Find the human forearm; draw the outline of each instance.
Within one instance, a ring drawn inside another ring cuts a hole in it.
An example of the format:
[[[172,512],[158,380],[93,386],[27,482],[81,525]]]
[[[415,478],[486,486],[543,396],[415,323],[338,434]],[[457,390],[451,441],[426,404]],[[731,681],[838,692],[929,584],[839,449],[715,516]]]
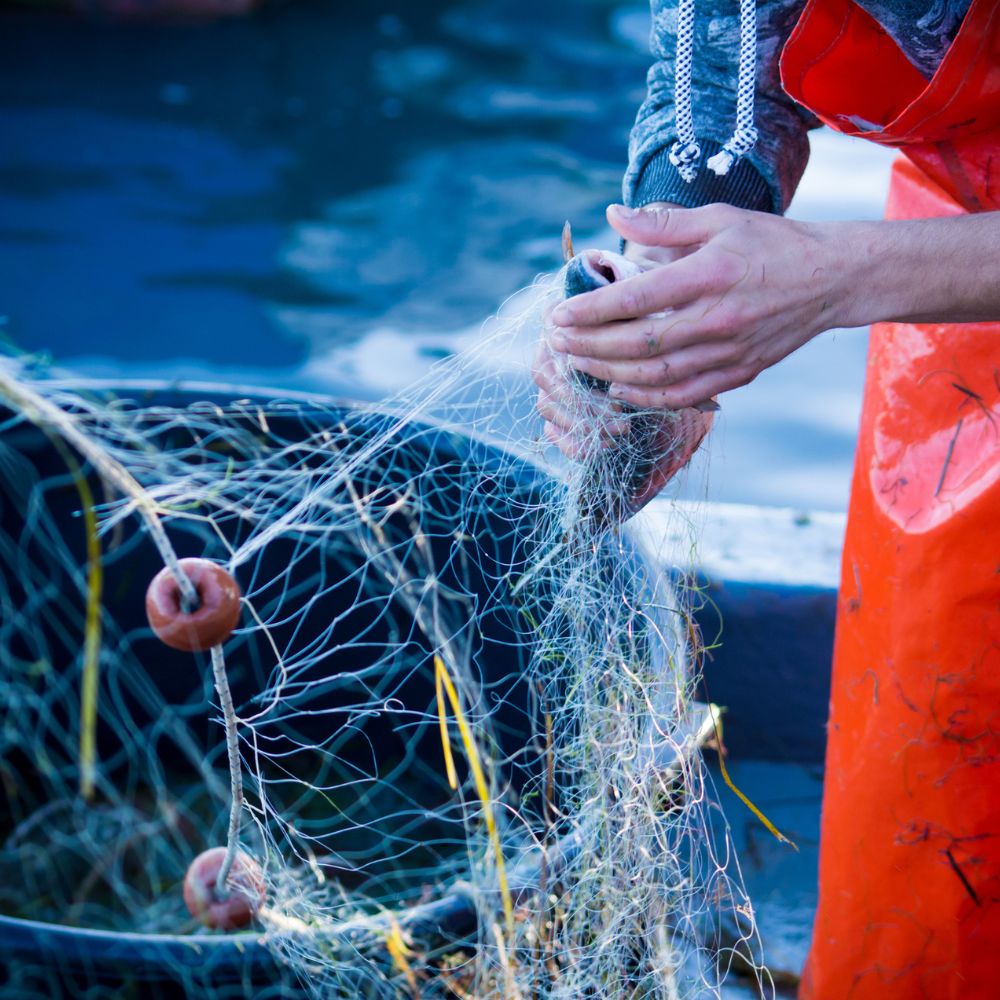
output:
[[[825,245],[835,280],[831,287],[837,298],[830,326],[861,326],[884,320],[919,322],[970,322],[1000,320],[1000,212],[964,216],[910,221],[819,223],[814,226],[818,239]]]
[[[677,254],[674,259],[602,289],[568,300],[553,311],[552,348],[569,356],[573,368],[612,384],[611,397],[636,406],[685,408],[746,383],[824,330],[891,319],[954,322],[1000,319],[1000,213],[912,222],[808,223],[717,205],[694,209],[610,210],[611,225],[630,243]]]

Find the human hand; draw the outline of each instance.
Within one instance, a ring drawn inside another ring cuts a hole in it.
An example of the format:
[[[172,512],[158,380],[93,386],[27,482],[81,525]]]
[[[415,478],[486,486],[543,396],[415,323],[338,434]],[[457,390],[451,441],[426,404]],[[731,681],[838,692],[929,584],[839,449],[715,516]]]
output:
[[[554,350],[566,355],[573,368],[611,384],[611,398],[637,406],[677,409],[699,405],[715,394],[743,385],[824,330],[840,324],[845,266],[843,250],[827,228],[719,204],[695,209],[646,208],[635,211],[612,205],[607,212],[611,225],[633,246],[679,251],[685,255],[627,279],[565,301],[552,311],[549,343]]]
[[[566,356],[552,351],[547,339],[552,325],[547,322],[538,346],[534,368],[535,380],[540,389],[538,408],[545,419],[545,436],[570,458],[587,464],[584,506],[589,516],[619,522],[642,507],[686,464],[711,426],[713,402],[702,411],[690,409],[666,412],[643,411],[612,401],[607,394],[607,384],[580,374],[571,367]],[[639,266],[617,254],[591,250],[574,257],[565,275],[567,295],[585,294],[584,290],[623,280],[642,272]]]
[[[628,423],[620,404],[612,402],[605,392],[575,377],[565,358],[552,351],[544,335],[537,344],[533,367],[533,378],[539,390],[536,407],[544,421],[543,434],[571,460],[583,461],[594,456],[600,451],[614,447],[618,438],[628,433]]]
[[[602,389],[584,384],[548,346],[544,338],[538,344],[533,375],[540,390],[537,407],[544,419],[544,436],[572,460],[585,463],[589,471],[588,506],[596,505],[610,521],[620,522],[646,505],[689,461],[711,427],[714,415],[711,408],[653,412],[615,404]]]
[[[622,255],[645,270],[661,265],[674,262],[691,253],[696,248],[648,245],[632,240],[625,240],[622,251]],[[672,203],[664,202],[653,202],[642,207],[647,211],[655,211],[675,209],[681,207]]]

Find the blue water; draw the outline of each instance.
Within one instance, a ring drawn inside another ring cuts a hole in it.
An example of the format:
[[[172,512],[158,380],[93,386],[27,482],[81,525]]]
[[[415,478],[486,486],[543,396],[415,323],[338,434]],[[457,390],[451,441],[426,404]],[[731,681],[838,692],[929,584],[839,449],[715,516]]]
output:
[[[614,245],[602,209],[619,195],[627,131],[644,90],[648,14],[640,4],[579,0],[335,4],[318,0],[273,3],[249,19],[207,24],[127,25],[4,8],[0,20],[0,300],[7,335],[16,345],[87,373],[218,378],[377,397],[390,393],[468,339],[507,296],[558,264],[561,223],[573,220],[577,245]],[[864,333],[829,333],[752,385],[723,397],[723,417],[685,487],[689,496],[839,510],[846,500],[865,349]],[[887,180],[887,153],[827,134],[817,134],[812,163],[792,211],[801,218],[877,217]]]

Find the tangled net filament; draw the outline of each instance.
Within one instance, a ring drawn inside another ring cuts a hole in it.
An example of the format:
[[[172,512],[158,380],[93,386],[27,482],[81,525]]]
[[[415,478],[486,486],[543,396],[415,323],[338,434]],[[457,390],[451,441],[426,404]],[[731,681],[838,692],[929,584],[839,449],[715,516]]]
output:
[[[561,277],[533,289],[527,308],[502,322],[474,351],[448,361],[391,403],[365,409],[310,399],[226,399],[215,389],[207,402],[125,386],[113,394],[76,382],[37,377],[13,361],[0,368],[0,391],[7,405],[0,445],[0,689],[8,709],[3,728],[0,911],[12,920],[164,937],[198,931],[179,903],[184,872],[203,848],[234,841],[229,820],[233,791],[209,657],[175,652],[157,643],[139,610],[146,585],[163,565],[189,554],[223,564],[244,592],[240,625],[224,646],[243,793],[238,847],[259,866],[265,891],[247,953],[261,940],[278,961],[261,975],[258,956],[227,979],[216,968],[174,968],[173,978],[201,995],[285,995],[328,997],[681,997],[719,993],[733,949],[760,966],[749,907],[722,828],[715,830],[698,746],[715,733],[715,711],[696,704],[685,589],[666,580],[632,532],[580,512],[614,493],[615,469],[579,462],[555,479],[522,445],[540,436],[526,373],[497,373],[495,359],[532,333],[562,284]],[[54,976],[101,977],[98,967],[66,973],[23,960],[8,973],[22,995],[44,995]],[[582,413],[593,405],[592,391],[576,383]]]

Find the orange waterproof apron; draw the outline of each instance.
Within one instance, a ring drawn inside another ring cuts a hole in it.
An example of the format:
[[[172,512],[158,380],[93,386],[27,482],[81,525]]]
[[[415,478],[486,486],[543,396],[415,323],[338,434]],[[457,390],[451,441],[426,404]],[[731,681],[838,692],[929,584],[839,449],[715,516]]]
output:
[[[1000,998],[1000,324],[882,324],[873,326],[839,597],[820,847],[820,894],[813,941],[799,996],[811,1000],[917,998]],[[875,21],[848,0],[810,0],[781,58],[785,90],[837,130],[901,148],[906,155],[895,165],[887,210],[889,219],[943,216],[1000,208],[1000,2],[975,0],[942,64],[928,84]],[[1000,275],[1000,261],[984,259],[980,265]]]

